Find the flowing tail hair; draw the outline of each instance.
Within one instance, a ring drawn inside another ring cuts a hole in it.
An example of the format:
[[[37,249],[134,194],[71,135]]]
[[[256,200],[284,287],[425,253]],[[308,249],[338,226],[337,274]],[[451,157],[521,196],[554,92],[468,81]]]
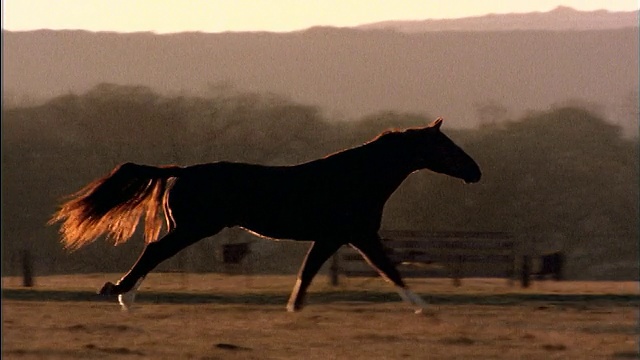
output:
[[[75,250],[94,241],[98,237],[106,233],[108,239],[113,239],[115,246],[125,242],[134,234],[141,216],[145,216],[144,236],[147,243],[155,241],[158,237],[162,228],[163,218],[170,229],[170,214],[167,207],[168,179],[177,176],[182,168],[176,166],[158,167],[126,163],[116,167],[109,175],[92,182],[74,194],[70,195],[69,200],[62,204],[48,224],[61,223],[60,231],[62,243],[66,249]],[[164,217],[160,215],[164,211]]]

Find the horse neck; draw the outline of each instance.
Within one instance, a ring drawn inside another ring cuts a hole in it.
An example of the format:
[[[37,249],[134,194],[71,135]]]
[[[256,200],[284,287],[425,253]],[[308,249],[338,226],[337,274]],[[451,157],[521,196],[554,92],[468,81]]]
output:
[[[366,178],[362,179],[363,184],[369,184],[376,187],[388,198],[413,171],[420,170],[411,165],[409,159],[405,159],[392,153],[390,147],[376,142],[372,142],[351,150],[347,150],[344,154],[347,162],[360,169],[359,173]]]
[[[381,189],[385,194],[385,198],[389,198],[392,194],[405,180],[410,174],[417,170],[407,165],[409,164],[399,161],[393,161],[396,159],[388,158],[383,161],[379,175],[384,180],[381,184]]]

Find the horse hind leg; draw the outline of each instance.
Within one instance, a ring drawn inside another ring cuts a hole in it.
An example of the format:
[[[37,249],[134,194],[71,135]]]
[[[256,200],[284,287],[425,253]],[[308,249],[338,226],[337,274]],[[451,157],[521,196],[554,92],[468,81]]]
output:
[[[222,227],[215,230],[205,231],[184,230],[184,227],[176,227],[161,239],[146,245],[141,255],[129,271],[115,284],[108,282],[104,285],[98,293],[102,295],[118,295],[118,300],[123,310],[127,310],[131,308],[135,299],[136,292],[146,275],[162,262],[168,259],[176,254],[180,251],[207,236],[211,236],[220,231]]]

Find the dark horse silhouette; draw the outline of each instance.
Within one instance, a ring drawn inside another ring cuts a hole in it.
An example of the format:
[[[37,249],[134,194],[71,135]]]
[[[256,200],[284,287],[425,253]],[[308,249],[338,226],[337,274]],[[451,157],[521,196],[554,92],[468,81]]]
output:
[[[145,214],[145,236],[147,244],[136,263],[116,284],[106,282],[99,294],[117,294],[124,310],[133,303],[135,293],[144,277],[160,263],[203,238],[214,235],[226,227],[238,226],[265,237],[313,242],[301,267],[287,306],[288,311],[301,310],[308,286],[324,262],[342,246],[348,244],[355,248],[386,280],[393,283],[404,300],[422,309],[427,305],[420,297],[408,289],[397,270],[386,255],[378,233],[385,203],[392,194],[411,173],[421,169],[427,169],[462,179],[468,183],[480,181],[481,173],[477,163],[440,130],[442,122],[441,117],[425,127],[385,132],[363,145],[342,151],[317,160],[293,166],[265,166],[241,163],[220,162],[183,167],[173,166],[158,167],[126,163],[114,169],[112,173],[90,184],[72,196],[51,219],[51,223],[61,222],[62,241],[67,249],[76,249],[105,234],[119,244],[132,237],[141,216]],[[162,211],[168,228],[167,235],[156,241],[163,224]]]

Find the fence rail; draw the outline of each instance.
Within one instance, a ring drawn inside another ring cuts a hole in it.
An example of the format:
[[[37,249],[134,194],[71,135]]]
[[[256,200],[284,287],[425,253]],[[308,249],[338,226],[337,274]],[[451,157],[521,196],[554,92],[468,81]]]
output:
[[[390,258],[404,277],[448,277],[452,279],[455,285],[460,285],[462,278],[475,276],[507,278],[511,283],[517,275],[518,258],[516,241],[512,234],[501,232],[434,232],[399,230],[380,231],[384,245]],[[334,267],[332,271],[337,271],[342,275],[350,277],[363,277],[376,276],[377,272],[368,265],[360,254],[354,249],[346,247],[340,250],[337,259],[339,266]],[[528,285],[529,269],[524,276],[528,280],[522,280],[523,286]],[[525,260],[521,259],[519,264],[525,264]],[[338,274],[332,276],[337,278]]]

